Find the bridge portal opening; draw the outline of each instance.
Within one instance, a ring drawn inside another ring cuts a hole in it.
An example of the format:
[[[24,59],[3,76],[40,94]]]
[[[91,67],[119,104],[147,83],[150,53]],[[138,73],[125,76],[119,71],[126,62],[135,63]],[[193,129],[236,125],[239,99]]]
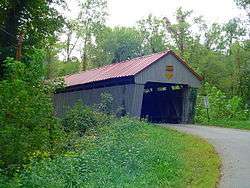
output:
[[[149,82],[145,84],[143,97],[141,114],[141,118],[147,119],[149,121],[155,123],[179,123],[182,121],[183,103],[183,97],[184,85],[170,84],[159,83],[153,82]]]

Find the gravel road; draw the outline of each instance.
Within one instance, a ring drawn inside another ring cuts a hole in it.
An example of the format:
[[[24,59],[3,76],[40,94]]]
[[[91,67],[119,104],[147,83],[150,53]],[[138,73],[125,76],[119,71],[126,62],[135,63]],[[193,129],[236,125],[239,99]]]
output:
[[[190,125],[181,125],[163,125],[165,126],[196,135],[206,139],[212,144],[213,144],[215,148],[221,157],[222,161],[222,172],[221,180],[219,184],[219,188],[250,188],[250,131],[248,131],[233,129],[213,127],[202,126]]]

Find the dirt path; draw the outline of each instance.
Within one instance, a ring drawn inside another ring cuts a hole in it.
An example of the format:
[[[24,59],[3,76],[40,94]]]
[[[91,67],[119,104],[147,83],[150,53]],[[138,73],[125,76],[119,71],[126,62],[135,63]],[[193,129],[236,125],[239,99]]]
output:
[[[223,128],[213,127],[200,126],[190,125],[163,125],[182,131],[197,135],[206,139],[215,146],[215,148],[221,157],[223,165],[222,168],[222,175],[221,180],[219,186],[221,188],[250,188],[250,131]]]

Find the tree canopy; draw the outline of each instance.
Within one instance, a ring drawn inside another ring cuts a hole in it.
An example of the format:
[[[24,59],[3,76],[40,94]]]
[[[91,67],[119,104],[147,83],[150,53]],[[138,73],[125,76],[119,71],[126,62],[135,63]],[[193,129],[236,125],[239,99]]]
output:
[[[56,30],[57,32],[63,25],[63,18],[60,14],[54,7],[57,5],[62,5],[64,0],[40,0],[36,1],[30,0],[11,0],[13,1],[4,0],[0,5],[0,10],[1,14],[0,19],[0,69],[1,67],[0,77],[2,77],[4,69],[3,65],[3,61],[8,57],[15,57],[16,53],[16,49],[18,45],[18,41],[22,40],[24,44],[22,44],[24,53],[28,51],[33,48],[45,48],[56,42],[57,36]]]

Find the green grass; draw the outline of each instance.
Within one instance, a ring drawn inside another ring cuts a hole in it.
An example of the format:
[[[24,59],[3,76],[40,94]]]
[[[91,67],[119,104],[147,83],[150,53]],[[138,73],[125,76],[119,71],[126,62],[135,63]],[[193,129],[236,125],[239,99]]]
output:
[[[17,176],[18,182],[14,184],[24,187],[174,187],[178,188],[187,187],[202,187],[206,188],[215,187],[219,177],[220,160],[213,147],[205,141],[199,138],[172,130],[166,128],[154,126],[146,123],[125,118],[115,122],[110,126],[105,126],[100,128],[94,132],[89,133],[84,139],[79,140],[78,144],[78,150],[64,155],[51,160],[45,160],[31,164],[26,170]]]
[[[208,125],[221,127],[228,128],[233,128],[237,129],[250,130],[250,120],[246,121],[241,121],[225,120],[215,120],[211,121],[205,124]]]

